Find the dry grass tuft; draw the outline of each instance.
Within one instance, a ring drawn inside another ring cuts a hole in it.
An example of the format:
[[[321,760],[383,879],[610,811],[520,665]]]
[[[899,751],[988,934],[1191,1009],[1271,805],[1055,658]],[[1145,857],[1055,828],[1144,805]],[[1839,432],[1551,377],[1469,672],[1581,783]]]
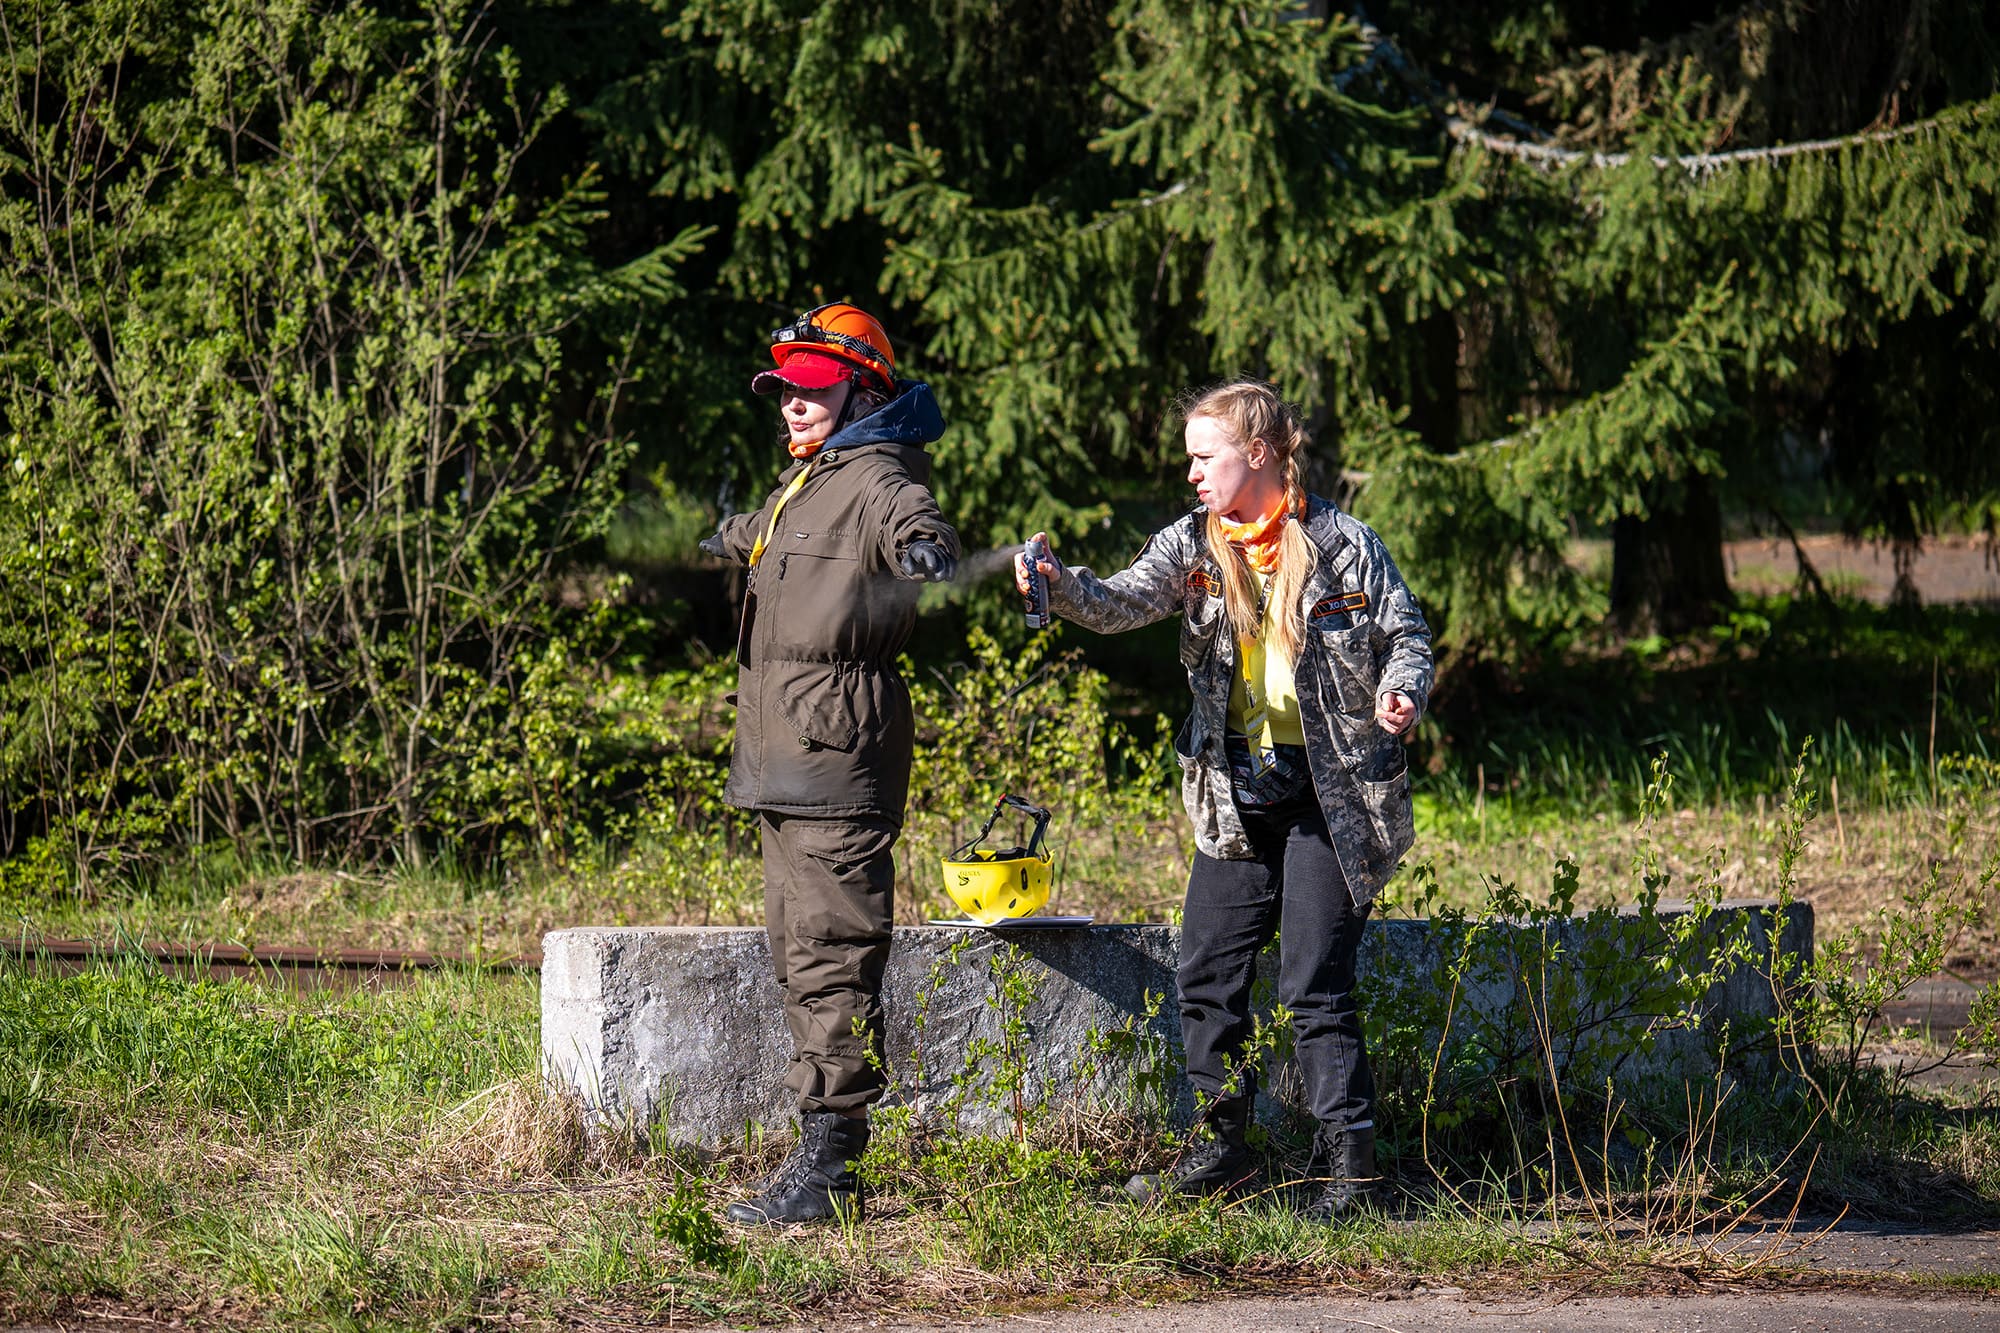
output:
[[[589,1162],[589,1144],[582,1110],[573,1094],[553,1088],[537,1073],[526,1073],[482,1091],[444,1114],[429,1130],[418,1149],[420,1168],[440,1176],[510,1181],[548,1180],[576,1174]]]
[[[347,885],[354,877],[330,872],[305,871],[276,876],[249,878],[221,901],[223,906],[249,919],[267,919],[292,924],[339,916],[347,910]]]

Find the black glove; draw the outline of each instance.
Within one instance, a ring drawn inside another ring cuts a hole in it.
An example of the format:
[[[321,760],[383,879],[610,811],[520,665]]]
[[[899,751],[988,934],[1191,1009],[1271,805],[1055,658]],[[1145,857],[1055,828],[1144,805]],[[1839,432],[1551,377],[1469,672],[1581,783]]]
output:
[[[926,538],[911,542],[900,557],[900,564],[905,576],[927,582],[942,582],[951,580],[955,572],[957,560],[934,542]]]
[[[698,544],[698,549],[717,558],[728,558],[721,533],[719,531],[701,540]]]

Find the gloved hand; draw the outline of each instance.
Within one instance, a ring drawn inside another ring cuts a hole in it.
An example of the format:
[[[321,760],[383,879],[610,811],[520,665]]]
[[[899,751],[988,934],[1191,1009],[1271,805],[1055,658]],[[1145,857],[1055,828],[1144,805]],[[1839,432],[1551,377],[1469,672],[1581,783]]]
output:
[[[929,582],[942,582],[951,580],[955,572],[957,561],[936,543],[927,539],[919,539],[911,543],[900,556],[900,566],[905,575],[913,579]]]
[[[717,558],[728,558],[721,533],[719,531],[703,539],[698,544],[698,549]]]

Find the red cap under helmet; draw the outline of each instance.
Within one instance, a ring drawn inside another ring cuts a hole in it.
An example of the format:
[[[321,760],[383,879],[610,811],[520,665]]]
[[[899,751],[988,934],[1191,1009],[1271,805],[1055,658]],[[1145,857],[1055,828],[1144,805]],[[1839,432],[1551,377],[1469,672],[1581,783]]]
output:
[[[849,363],[822,352],[800,348],[793,350],[781,361],[776,369],[761,372],[752,379],[752,390],[760,394],[782,393],[786,386],[812,390],[823,389],[853,377],[854,369]]]

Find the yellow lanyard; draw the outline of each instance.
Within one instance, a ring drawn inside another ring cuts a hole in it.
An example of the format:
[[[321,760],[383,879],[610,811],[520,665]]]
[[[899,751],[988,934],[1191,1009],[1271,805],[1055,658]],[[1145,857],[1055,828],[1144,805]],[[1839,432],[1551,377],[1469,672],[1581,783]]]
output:
[[[1253,774],[1262,777],[1276,764],[1275,741],[1270,719],[1267,693],[1264,689],[1265,649],[1260,635],[1253,637],[1239,638],[1239,661],[1245,694],[1244,724]]]
[[[1236,638],[1236,665],[1244,680],[1244,739],[1250,743],[1250,774],[1262,778],[1278,765],[1278,739],[1270,726],[1270,692],[1264,679],[1264,634],[1272,633],[1272,609],[1268,603],[1272,575],[1259,573],[1258,580],[1262,589],[1258,594],[1258,633]]]
[[[815,453],[807,461],[805,465],[788,485],[774,507],[765,533],[755,541],[748,563],[752,569],[756,566],[774,534],[784,506],[802,487],[821,454]]]

